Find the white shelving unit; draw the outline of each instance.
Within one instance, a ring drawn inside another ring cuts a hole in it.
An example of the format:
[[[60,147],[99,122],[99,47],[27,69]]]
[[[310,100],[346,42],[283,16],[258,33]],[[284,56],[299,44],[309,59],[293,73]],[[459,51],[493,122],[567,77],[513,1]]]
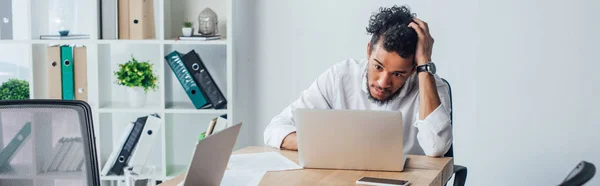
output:
[[[116,0],[70,1],[77,10],[76,27],[72,28],[71,33],[90,34],[91,40],[40,40],[38,36],[48,34],[58,34],[50,31],[51,24],[48,15],[52,10],[50,6],[55,0],[13,0],[13,12],[16,22],[13,26],[14,40],[0,40],[0,63],[4,59],[16,63],[25,69],[29,69],[26,80],[30,83],[31,98],[48,98],[47,46],[59,44],[84,45],[87,49],[88,102],[92,107],[99,165],[104,166],[125,125],[138,117],[154,113],[159,114],[164,122],[159,139],[150,156],[151,161],[158,168],[156,180],[166,180],[182,174],[186,169],[190,161],[198,135],[206,130],[210,119],[227,113],[229,121],[234,121],[233,104],[233,68],[232,7],[233,0],[154,0],[155,35],[156,39],[140,40],[117,40],[116,35]],[[163,57],[175,50],[185,54],[193,49],[199,54],[219,87],[228,99],[227,109],[195,109],[182,87],[165,61]],[[154,65],[154,70],[158,77],[158,89],[148,94],[146,104],[143,108],[130,108],[127,104],[126,88],[116,85],[113,72],[117,70],[118,64],[125,63],[133,55],[137,60],[148,61]],[[198,14],[208,6],[217,13],[219,20],[219,34],[225,37],[221,40],[205,41],[181,41],[173,39],[180,35],[183,22],[187,20],[194,23],[194,33],[198,31]],[[16,183],[31,184],[31,177],[48,178],[52,175],[11,175],[2,178],[14,178]],[[122,176],[101,176],[102,185],[114,185],[125,178]]]

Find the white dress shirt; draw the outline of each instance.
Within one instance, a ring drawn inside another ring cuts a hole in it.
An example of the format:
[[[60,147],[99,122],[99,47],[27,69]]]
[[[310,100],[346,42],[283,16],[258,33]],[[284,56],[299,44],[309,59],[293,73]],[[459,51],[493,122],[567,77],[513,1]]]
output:
[[[300,108],[337,109],[370,110],[401,111],[403,116],[404,144],[404,153],[409,154],[435,156],[441,156],[447,152],[452,142],[452,133],[450,119],[450,108],[449,87],[435,74],[435,79],[439,96],[442,104],[438,107],[423,120],[419,120],[419,88],[417,74],[412,74],[401,89],[399,95],[394,99],[385,104],[380,105],[371,101],[368,96],[368,91],[366,71],[368,60],[360,60],[348,59],[333,66],[320,75],[310,87],[302,92],[299,98],[272,119],[271,123],[267,126],[264,132],[264,143],[269,146],[280,148],[284,138],[289,134],[296,131],[293,110]]]

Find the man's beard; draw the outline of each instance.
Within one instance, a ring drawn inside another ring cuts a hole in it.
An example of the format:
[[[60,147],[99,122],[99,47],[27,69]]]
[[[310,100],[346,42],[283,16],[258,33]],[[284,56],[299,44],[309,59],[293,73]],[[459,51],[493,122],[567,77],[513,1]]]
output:
[[[371,88],[369,84],[368,72],[367,75],[367,84],[368,96],[369,100],[370,100],[375,103],[379,105],[380,106],[386,104],[396,98],[400,94],[402,87],[397,90],[397,91],[390,95],[386,98],[384,100],[380,100],[372,96],[371,90],[370,90]]]

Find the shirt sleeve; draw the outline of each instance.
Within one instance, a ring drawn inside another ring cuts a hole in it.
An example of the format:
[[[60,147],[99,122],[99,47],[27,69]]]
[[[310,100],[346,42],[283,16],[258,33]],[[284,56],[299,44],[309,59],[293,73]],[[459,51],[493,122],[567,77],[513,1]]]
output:
[[[419,119],[419,113],[415,114],[416,120],[414,125],[418,130],[417,139],[426,156],[433,156],[437,157],[442,156],[448,151],[452,143],[452,130],[450,116],[450,98],[448,85],[436,76],[436,83],[441,103],[436,109],[422,120]]]
[[[265,128],[264,135],[264,141],[265,145],[277,148],[281,148],[281,145],[285,137],[289,134],[296,131],[296,124],[294,118],[294,110],[301,108],[324,109],[331,109],[331,102],[334,89],[332,86],[335,85],[335,76],[332,69],[329,69],[318,77],[310,86],[309,88],[303,91],[298,99],[288,106],[280,113],[272,119],[269,125]]]

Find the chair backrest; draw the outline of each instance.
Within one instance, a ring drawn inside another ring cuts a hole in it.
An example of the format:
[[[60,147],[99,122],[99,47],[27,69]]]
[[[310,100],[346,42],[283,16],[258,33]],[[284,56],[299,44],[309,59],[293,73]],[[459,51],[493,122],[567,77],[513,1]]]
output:
[[[450,101],[450,110],[451,108],[450,115],[450,120],[452,127],[453,125],[453,110],[454,110],[452,106],[453,105],[452,98],[452,92],[450,84],[447,80],[442,78],[442,79],[448,86],[449,95]],[[445,153],[444,157],[453,157],[453,142],[449,150]]]
[[[0,101],[0,185],[100,185],[99,170],[95,145],[91,109],[89,105],[82,101],[52,100],[13,100],[9,101]]]
[[[584,161],[582,161],[575,167],[565,179],[559,186],[578,186],[582,185],[586,183],[594,176],[595,172],[595,167],[592,163]]]

